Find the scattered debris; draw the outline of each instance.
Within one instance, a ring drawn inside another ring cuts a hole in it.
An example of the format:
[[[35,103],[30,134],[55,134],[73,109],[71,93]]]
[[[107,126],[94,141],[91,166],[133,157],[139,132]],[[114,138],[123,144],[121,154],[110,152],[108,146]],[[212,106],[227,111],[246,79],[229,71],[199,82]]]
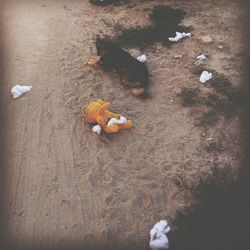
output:
[[[182,33],[180,32],[176,32],[176,36],[174,37],[169,37],[169,41],[174,42],[176,42],[186,37],[191,37],[191,33],[187,33],[183,32]]]
[[[206,60],[207,58],[207,56],[203,54],[202,54],[198,56],[197,55],[197,60],[202,61]]]
[[[204,35],[199,37],[198,36],[198,40],[202,42],[207,44],[212,42],[213,40],[210,36],[206,35]]]
[[[143,55],[137,57],[137,61],[138,60],[143,63],[144,63],[148,60],[147,59],[146,55],[143,54]]]
[[[170,226],[168,226],[168,222],[166,220],[162,220],[158,222],[157,222],[151,230],[150,233],[150,242],[149,244],[152,250],[159,250],[168,249],[169,247],[169,242],[166,234],[170,231]]]
[[[119,119],[113,118],[111,118],[107,124],[107,126],[112,126],[114,124],[125,124],[127,120],[125,117],[121,116],[120,117]]]
[[[21,96],[25,93],[31,90],[32,88],[32,86],[27,86],[15,85],[11,90],[11,92],[13,96],[13,98],[17,98]]]
[[[195,63],[196,65],[200,65],[204,63],[205,60],[207,60],[207,56],[204,54],[199,54],[201,55],[197,56]]]
[[[98,136],[101,132],[101,130],[102,130],[100,125],[96,125],[92,127],[92,130],[93,132],[98,134]]]
[[[212,79],[212,73],[211,73],[207,71],[203,71],[200,76],[200,78],[199,78],[201,83],[204,83],[211,79]]]

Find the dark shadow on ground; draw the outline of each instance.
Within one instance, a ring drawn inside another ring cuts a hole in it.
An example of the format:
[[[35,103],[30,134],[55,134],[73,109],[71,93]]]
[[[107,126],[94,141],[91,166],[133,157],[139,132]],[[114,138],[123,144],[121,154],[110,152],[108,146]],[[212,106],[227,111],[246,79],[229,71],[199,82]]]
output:
[[[113,4],[118,4],[122,1],[120,0],[89,0],[89,2],[95,5],[103,6]]]
[[[175,37],[176,31],[181,32],[189,32],[192,28],[181,25],[181,21],[182,21],[186,13],[181,9],[176,9],[166,5],[159,5],[154,7],[153,7],[149,16],[152,24],[145,26],[135,26],[127,28],[122,26],[119,22],[114,24],[114,37],[106,37],[116,42],[122,46],[129,47],[138,47],[142,49],[153,45],[158,42],[159,42],[166,46],[170,46],[172,43],[169,39],[169,37]]]
[[[198,181],[197,187],[189,187],[197,202],[188,210],[178,212],[174,224],[177,230],[170,232],[169,236],[171,243],[170,250],[231,250],[235,249],[240,250],[248,249],[250,241],[250,233],[249,229],[250,221],[250,168],[249,164],[250,160],[250,106],[248,101],[244,107],[245,112],[241,119],[241,135],[243,143],[243,155],[242,166],[239,178],[235,179],[229,172],[222,171],[215,167],[213,174],[210,178]],[[250,50],[248,46],[248,56],[246,62],[246,76],[243,85],[247,90],[247,98],[249,101],[250,95],[250,73],[248,69],[250,66]],[[249,24],[250,20],[249,13],[245,13],[245,18],[244,22],[248,29],[246,43],[247,47],[250,41],[249,30]],[[250,5],[246,2],[242,2],[245,6],[245,10],[250,10]]]

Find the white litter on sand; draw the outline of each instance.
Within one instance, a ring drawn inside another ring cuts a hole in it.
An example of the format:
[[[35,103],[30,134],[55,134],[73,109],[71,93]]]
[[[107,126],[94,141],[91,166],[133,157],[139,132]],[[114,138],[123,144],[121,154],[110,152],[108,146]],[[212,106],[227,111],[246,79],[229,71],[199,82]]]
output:
[[[100,125],[96,125],[92,127],[92,130],[93,132],[98,134],[99,135],[100,134],[102,129]]]
[[[170,226],[168,226],[168,222],[166,220],[162,220],[158,222],[157,222],[151,230],[150,233],[150,242],[149,244],[152,250],[157,250],[161,249],[161,250],[170,248],[169,247],[169,243],[168,238],[166,234],[170,231]]]
[[[13,98],[17,98],[24,94],[25,93],[31,90],[32,88],[32,86],[25,86],[15,85],[11,90],[11,92],[13,96]]]
[[[211,73],[207,71],[203,71],[201,74],[199,79],[201,83],[204,83],[211,79],[212,79],[212,73]]]
[[[122,116],[121,115],[119,120],[115,118],[111,118],[108,123],[107,126],[110,126],[114,124],[125,124],[127,120],[125,117]]]
[[[178,32],[176,32],[176,36],[174,37],[169,37],[169,41],[174,42],[176,42],[186,37],[191,37],[191,33],[187,33],[183,32],[184,33]]]
[[[197,60],[202,61],[206,60],[207,58],[208,57],[203,54],[202,54],[198,56],[197,55]]]
[[[147,60],[147,58],[145,54],[142,55],[137,57],[137,60],[143,63],[145,63]]]

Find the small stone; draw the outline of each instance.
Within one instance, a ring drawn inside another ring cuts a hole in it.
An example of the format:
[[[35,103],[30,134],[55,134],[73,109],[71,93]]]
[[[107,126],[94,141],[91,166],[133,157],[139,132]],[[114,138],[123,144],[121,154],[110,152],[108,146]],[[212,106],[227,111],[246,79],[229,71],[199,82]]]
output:
[[[218,47],[219,49],[223,49],[223,45],[219,45]]]
[[[209,141],[214,140],[212,139],[214,138],[210,137],[206,139],[208,140],[206,141]]]
[[[184,56],[183,55],[177,54],[173,57],[176,59],[180,59]]]
[[[207,44],[212,42],[213,40],[210,36],[206,35],[204,35],[199,37],[198,36],[198,40],[202,42]]]
[[[174,101],[173,99],[170,100],[172,104]]]

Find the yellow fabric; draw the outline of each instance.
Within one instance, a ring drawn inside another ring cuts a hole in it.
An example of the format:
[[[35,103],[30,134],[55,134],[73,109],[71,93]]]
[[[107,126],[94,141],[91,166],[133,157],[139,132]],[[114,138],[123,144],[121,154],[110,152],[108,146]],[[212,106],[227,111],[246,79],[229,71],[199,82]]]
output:
[[[108,126],[107,125],[109,119],[114,118],[119,119],[121,115],[108,111],[110,107],[110,103],[106,102],[101,99],[97,99],[99,100],[90,103],[84,110],[84,115],[87,122],[91,124],[99,124],[106,132],[111,133],[116,133],[121,129],[129,129],[133,127],[133,123],[131,120],[127,120],[125,124],[115,124]]]

